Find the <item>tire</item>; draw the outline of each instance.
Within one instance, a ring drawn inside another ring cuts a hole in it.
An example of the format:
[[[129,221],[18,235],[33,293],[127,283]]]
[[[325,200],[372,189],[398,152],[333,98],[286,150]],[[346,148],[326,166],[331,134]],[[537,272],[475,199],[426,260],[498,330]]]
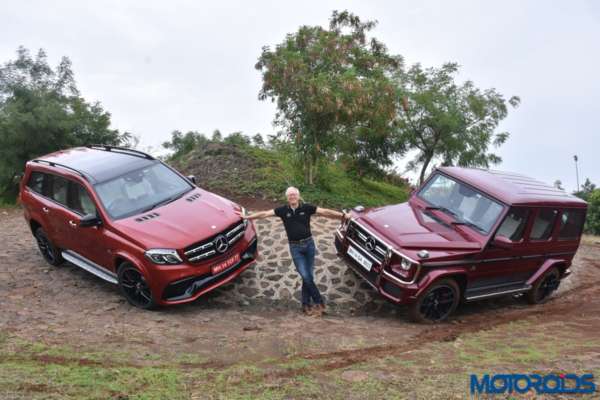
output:
[[[124,296],[130,304],[138,308],[150,310],[156,308],[157,304],[143,274],[130,263],[124,263],[119,267],[118,274],[118,284],[121,291]]]
[[[409,306],[409,316],[413,321],[421,323],[436,323],[441,322],[448,318],[456,309],[460,301],[460,290],[458,285],[454,279],[442,279],[429,287],[425,292],[420,295],[414,303]]]
[[[34,235],[37,243],[38,249],[47,263],[53,266],[58,266],[64,262],[59,248],[52,244],[42,227],[39,227],[35,230]]]
[[[540,304],[546,302],[550,297],[553,292],[557,290],[560,284],[560,273],[557,267],[553,267],[540,277],[533,286],[531,290],[526,295],[527,302],[531,304]]]

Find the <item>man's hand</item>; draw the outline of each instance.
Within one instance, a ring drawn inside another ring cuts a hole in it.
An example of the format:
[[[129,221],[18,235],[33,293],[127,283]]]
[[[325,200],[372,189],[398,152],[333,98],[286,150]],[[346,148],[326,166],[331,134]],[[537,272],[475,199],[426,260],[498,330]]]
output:
[[[249,215],[248,215],[246,210],[244,209],[246,208],[242,208],[239,210],[235,210],[234,212],[243,219],[248,219]]]

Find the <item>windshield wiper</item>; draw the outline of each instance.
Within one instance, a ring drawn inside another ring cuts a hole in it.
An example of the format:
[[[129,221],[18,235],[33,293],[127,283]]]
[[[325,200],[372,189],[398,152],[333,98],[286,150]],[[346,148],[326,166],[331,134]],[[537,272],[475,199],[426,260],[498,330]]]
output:
[[[140,213],[144,213],[152,210],[161,206],[163,206],[172,202],[180,198],[189,191],[185,191],[175,195],[174,195],[160,202],[154,204],[141,211],[140,212]]]
[[[439,210],[451,215],[455,217],[457,217],[457,214],[453,211],[446,207],[442,206],[428,206],[424,208],[427,210]]]
[[[472,227],[481,232],[485,232],[483,228],[482,228],[476,224],[468,221],[460,220],[458,221],[453,221],[452,224],[455,225],[464,225]]]

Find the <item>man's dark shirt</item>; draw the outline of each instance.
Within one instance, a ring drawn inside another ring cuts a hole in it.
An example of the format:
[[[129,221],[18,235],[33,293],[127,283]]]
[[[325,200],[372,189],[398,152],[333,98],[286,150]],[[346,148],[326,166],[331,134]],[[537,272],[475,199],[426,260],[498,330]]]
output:
[[[297,241],[305,239],[311,236],[310,223],[310,219],[311,215],[315,214],[317,207],[311,204],[306,203],[302,203],[294,210],[288,205],[284,205],[274,209],[274,214],[282,219],[289,241]]]

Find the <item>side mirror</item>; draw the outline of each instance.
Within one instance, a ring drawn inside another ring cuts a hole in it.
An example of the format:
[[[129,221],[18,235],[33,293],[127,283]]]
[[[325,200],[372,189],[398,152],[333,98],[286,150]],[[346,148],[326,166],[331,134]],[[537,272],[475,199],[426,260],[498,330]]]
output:
[[[195,185],[196,185],[196,179],[194,175],[188,175],[187,178],[189,181]]]
[[[92,214],[86,214],[86,215],[82,217],[79,223],[79,226],[84,228],[87,227],[91,227],[98,226],[102,224],[102,220],[96,215]]]
[[[508,238],[504,236],[500,235],[497,235],[492,241],[492,245],[495,247],[509,250],[513,248],[514,246],[514,242],[513,242]]]

